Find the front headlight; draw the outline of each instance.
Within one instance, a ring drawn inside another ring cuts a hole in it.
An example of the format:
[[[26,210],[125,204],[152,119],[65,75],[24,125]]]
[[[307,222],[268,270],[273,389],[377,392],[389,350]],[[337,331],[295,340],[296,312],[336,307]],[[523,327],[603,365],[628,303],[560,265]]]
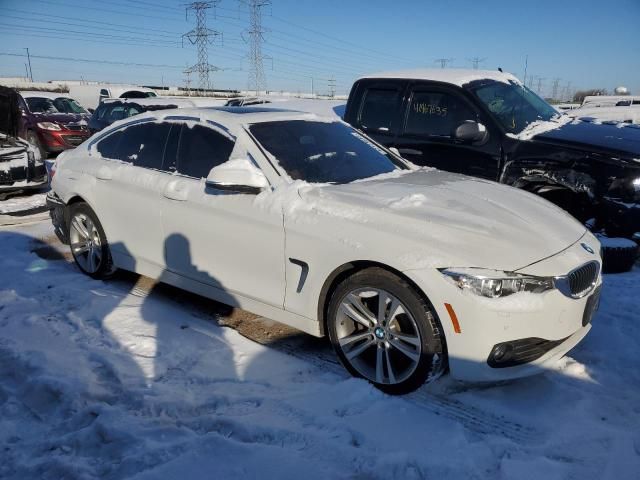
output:
[[[640,192],[640,176],[632,181],[632,187],[636,194],[639,194]]]
[[[38,127],[45,130],[58,131],[62,130],[62,129],[58,124],[51,122],[41,122],[36,124]]]
[[[472,268],[448,268],[439,271],[444,275],[451,280],[462,290],[467,290],[475,294],[489,298],[498,298],[503,297],[520,292],[541,293],[555,288],[553,278],[547,277],[537,277],[509,272]]]

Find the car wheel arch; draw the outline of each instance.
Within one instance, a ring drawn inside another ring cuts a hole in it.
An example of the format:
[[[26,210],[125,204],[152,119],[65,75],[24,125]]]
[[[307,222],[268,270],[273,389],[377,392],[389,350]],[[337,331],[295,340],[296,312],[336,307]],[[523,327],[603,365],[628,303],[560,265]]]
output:
[[[355,260],[343,264],[333,270],[325,280],[319,294],[318,307],[318,318],[320,325],[321,334],[325,337],[327,330],[326,323],[329,304],[333,293],[339,284],[345,279],[362,270],[369,268],[379,268],[395,275],[405,281],[421,296],[429,303],[431,302],[426,294],[411,278],[400,271],[384,263],[371,260]]]

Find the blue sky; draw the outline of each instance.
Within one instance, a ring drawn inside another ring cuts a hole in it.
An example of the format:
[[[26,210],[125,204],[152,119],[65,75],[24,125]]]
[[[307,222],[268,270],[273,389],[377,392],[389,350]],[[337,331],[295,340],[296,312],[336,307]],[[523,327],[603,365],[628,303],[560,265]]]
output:
[[[312,78],[316,92],[326,93],[330,77],[336,79],[338,93],[347,93],[354,79],[362,74],[400,68],[435,67],[437,58],[453,58],[452,67],[470,67],[469,57],[486,58],[483,68],[502,68],[523,78],[525,58],[528,54],[528,76],[533,76],[533,87],[538,88],[538,77],[542,77],[543,94],[549,94],[554,79],[559,78],[559,91],[570,83],[572,88],[604,87],[611,90],[620,84],[640,95],[640,0],[597,1],[593,0],[482,1],[398,0],[394,2],[375,0],[273,0],[271,6],[265,9],[264,24],[266,29],[264,51],[272,58],[264,61],[268,87],[273,90],[310,91]],[[52,79],[85,79],[160,85],[183,85],[185,80],[182,70],[196,62],[196,50],[187,42],[182,48],[180,34],[193,28],[193,15],[186,21],[183,2],[171,0],[0,0],[0,54],[24,55],[26,46],[31,50],[34,79],[40,81]],[[248,24],[247,10],[236,0],[221,0],[215,16],[210,10],[208,26],[223,33],[222,41],[209,46],[209,62],[224,69],[211,76],[215,88],[247,88],[248,63],[245,57],[248,47],[241,34]],[[24,76],[26,57],[0,55],[0,76]],[[128,65],[76,61],[78,59],[120,62]],[[76,60],[54,60],[40,57],[70,57]]]

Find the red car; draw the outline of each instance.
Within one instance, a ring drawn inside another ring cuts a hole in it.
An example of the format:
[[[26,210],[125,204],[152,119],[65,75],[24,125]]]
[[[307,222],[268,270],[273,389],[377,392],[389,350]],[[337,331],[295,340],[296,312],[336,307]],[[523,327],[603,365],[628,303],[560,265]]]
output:
[[[21,112],[21,118],[19,130],[19,136],[25,139],[40,151],[42,158],[46,158],[50,153],[59,152],[68,149],[74,148],[92,135],[86,124],[91,115],[73,99],[63,94],[57,93],[33,91],[23,91],[18,98],[18,106]]]

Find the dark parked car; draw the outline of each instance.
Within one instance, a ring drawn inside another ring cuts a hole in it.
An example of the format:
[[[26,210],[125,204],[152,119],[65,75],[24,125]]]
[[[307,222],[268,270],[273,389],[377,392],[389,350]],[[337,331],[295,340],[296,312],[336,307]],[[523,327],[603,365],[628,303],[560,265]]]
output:
[[[352,87],[345,112],[345,120],[385,146],[397,149],[402,156],[417,164],[489,179],[531,191],[559,205],[593,229],[610,237],[627,237],[640,241],[640,129],[633,125],[605,125],[576,121],[560,113],[526,87],[512,75],[498,71],[441,69],[383,73],[359,79]],[[619,270],[630,267],[636,255],[636,246],[631,242],[622,250],[619,241],[613,250],[604,254],[625,257],[608,263],[612,269]]]
[[[21,113],[19,129],[19,136],[25,139],[39,150],[42,158],[46,158],[49,153],[53,153],[76,147],[90,136],[87,121],[90,114],[73,99],[63,94],[57,93],[33,91],[23,91],[17,97],[18,107]]]
[[[21,113],[18,107],[19,94],[13,89],[0,86],[0,201],[9,192],[20,190],[36,189],[46,185],[48,179],[44,159],[40,158],[37,151],[26,141],[18,137]]]
[[[187,99],[175,98],[152,97],[154,98],[134,99],[107,99],[102,102],[93,113],[88,123],[91,133],[97,132],[117,121],[148,111],[186,107],[194,107],[195,103]]]

